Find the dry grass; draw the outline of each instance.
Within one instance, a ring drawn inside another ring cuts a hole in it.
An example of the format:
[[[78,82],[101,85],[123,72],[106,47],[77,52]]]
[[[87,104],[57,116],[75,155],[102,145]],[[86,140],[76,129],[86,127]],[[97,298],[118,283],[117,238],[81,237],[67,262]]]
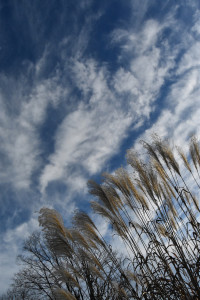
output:
[[[170,148],[168,143],[163,142],[155,135],[151,144],[143,142],[143,146],[147,151],[148,159],[142,161],[133,150],[127,152],[127,160],[132,168],[131,175],[123,168],[118,169],[113,175],[104,173],[102,185],[90,180],[88,184],[90,193],[97,198],[91,202],[91,207],[95,213],[101,215],[109,223],[113,233],[119,237],[124,244],[123,261],[101,235],[93,220],[84,212],[76,211],[73,220],[73,228],[66,228],[60,215],[54,210],[43,208],[40,212],[39,221],[44,233],[46,245],[62,264],[56,268],[57,280],[60,285],[59,290],[55,283],[55,299],[78,299],[83,300],[87,299],[96,300],[108,299],[115,300],[125,299],[148,300],[185,300],[200,299],[200,242],[199,203],[198,199],[200,184],[199,186],[200,149],[196,138],[192,137],[189,148],[190,156],[185,154],[180,148],[176,148],[183,164],[179,166],[174,150]]]

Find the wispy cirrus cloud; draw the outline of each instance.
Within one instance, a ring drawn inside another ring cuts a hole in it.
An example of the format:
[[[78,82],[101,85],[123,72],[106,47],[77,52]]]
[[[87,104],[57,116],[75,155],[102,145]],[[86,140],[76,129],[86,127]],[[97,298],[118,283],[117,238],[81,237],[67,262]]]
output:
[[[41,176],[41,181],[42,191],[44,191],[50,181],[66,179],[70,169],[70,176],[73,176],[71,167],[77,168],[88,174],[94,174],[100,171],[105,162],[116,150],[116,146],[121,142],[121,138],[125,133],[131,122],[130,115],[121,109],[121,104],[114,99],[114,94],[109,87],[105,78],[107,70],[96,66],[94,61],[86,61],[85,63],[79,62],[73,66],[75,81],[80,90],[83,95],[83,99],[75,110],[67,115],[58,129],[55,138],[55,152],[50,155],[49,159],[50,163],[46,165]],[[83,179],[84,184],[86,179]]]
[[[110,72],[106,63],[100,64],[96,60],[87,58],[81,48],[86,49],[86,43],[82,40],[88,41],[88,21],[85,26],[79,40],[78,46],[74,48],[74,55],[69,58],[64,53],[64,49],[71,41],[64,39],[60,44],[62,60],[66,60],[61,72],[59,62],[54,76],[39,81],[40,74],[44,74],[51,50],[46,49],[43,56],[35,67],[37,80],[35,84],[23,99],[18,114],[11,122],[8,114],[3,116],[4,123],[2,133],[2,139],[4,146],[3,153],[7,152],[6,156],[13,171],[13,181],[16,186],[23,187],[28,187],[33,173],[42,163],[45,167],[41,170],[40,181],[41,192],[44,192],[49,183],[58,180],[65,181],[70,171],[71,177],[73,168],[75,178],[79,178],[80,187],[85,186],[86,178],[84,177],[100,172],[105,164],[113,154],[120,150],[120,146],[125,137],[129,135],[129,128],[141,127],[156,107],[156,101],[165,82],[172,74],[176,76],[193,67],[197,54],[198,44],[193,43],[190,50],[184,42],[186,51],[179,64],[179,68],[175,68],[177,55],[180,51],[170,43],[169,39],[163,38],[166,29],[170,30],[174,25],[176,21],[174,16],[176,8],[170,14],[169,12],[162,22],[152,19],[145,21],[139,30],[117,28],[112,33],[112,43],[122,47],[118,59],[119,66],[115,72]],[[39,128],[45,120],[48,106],[58,106],[61,101],[75,102],[66,113],[66,116],[56,130],[54,150],[51,154],[47,153],[47,165],[40,161],[41,147],[39,132]],[[71,71],[65,81],[69,79],[72,83],[72,87],[80,91],[81,101],[64,87],[61,78],[66,74],[67,70]],[[9,167],[4,175],[5,180],[10,177]],[[193,26],[193,31],[198,32],[198,27],[196,22]],[[180,88],[174,86],[170,96],[174,93]],[[12,130],[6,123],[12,123]],[[194,84],[190,79],[190,84]],[[166,101],[166,106],[170,103]],[[13,149],[9,146],[13,144]]]
[[[49,156],[49,163],[44,168],[40,177],[41,191],[44,192],[47,186],[52,182],[57,180],[66,181],[68,176],[73,177],[72,166],[76,170],[74,174],[77,174],[77,169],[82,170],[83,178],[82,182],[85,186],[86,178],[102,170],[105,163],[114,154],[118,152],[121,144],[127,135],[131,126],[142,126],[143,122],[148,119],[150,114],[154,109],[153,105],[170,70],[174,65],[174,60],[170,57],[164,64],[163,61],[162,51],[156,45],[158,39],[164,26],[160,25],[152,20],[146,22],[139,33],[135,34],[134,38],[130,37],[127,32],[123,41],[126,50],[122,49],[122,54],[126,55],[128,50],[129,56],[135,45],[139,45],[138,49],[130,60],[130,64],[125,67],[119,67],[115,73],[111,73],[106,64],[101,65],[93,59],[88,59],[84,57],[75,60],[71,60],[71,74],[74,84],[79,91],[81,96],[81,100],[76,109],[67,115],[58,129],[55,136],[55,152]],[[112,39],[116,42],[116,38]],[[116,32],[112,34],[115,36]]]
[[[0,257],[0,265],[1,271],[4,273],[1,273],[0,288],[1,293],[6,292],[7,287],[10,282],[11,284],[11,278],[14,274],[16,272],[19,270],[19,266],[16,265],[16,257],[18,254],[19,248],[21,248],[24,241],[24,239],[28,238],[31,232],[38,229],[38,223],[34,215],[29,221],[16,226],[16,228],[7,230],[7,232],[3,235],[1,234]]]
[[[191,64],[194,64],[191,52],[191,63],[186,69],[188,57],[187,59],[187,55],[184,56],[177,68],[179,74],[179,70],[182,70],[182,72],[179,76],[178,80],[173,84],[171,86],[169,90],[169,94],[167,95],[165,107],[156,121],[152,125],[140,138],[147,140],[147,139],[151,138],[151,134],[154,133],[160,134],[159,135],[164,138],[169,138],[174,141],[182,147],[186,147],[184,146],[189,139],[193,134],[200,135],[200,130],[199,132],[200,124],[199,118],[200,110],[200,104],[199,100],[200,88],[200,71],[197,65],[193,68],[191,68]]]
[[[64,96],[66,92],[59,86],[57,86],[56,79],[52,77],[52,79],[43,80],[42,82],[36,82],[34,87],[30,89],[28,93],[24,96],[23,93],[19,94],[17,99],[14,100],[19,102],[18,112],[11,114],[9,110],[5,106],[5,96],[1,94],[1,116],[0,137],[1,143],[0,150],[3,156],[1,162],[3,167],[6,163],[6,168],[0,176],[1,180],[1,183],[6,182],[12,183],[15,187],[22,188],[29,188],[31,181],[31,176],[40,163],[40,157],[41,151],[40,138],[38,128],[45,120],[48,105],[52,105],[54,106],[58,104],[60,98]],[[23,85],[23,81],[17,83]]]
[[[170,137],[183,145],[192,133],[198,133],[199,123],[198,117],[199,113],[199,58],[198,54],[200,37],[199,34],[199,23],[198,18],[199,12],[197,2],[193,6],[188,4],[188,8],[193,10],[191,30],[188,31],[188,27],[183,23],[177,23],[177,13],[182,8],[178,5],[164,17],[162,21],[150,20],[145,23],[141,31],[133,34],[129,30],[115,31],[113,37],[118,43],[122,43],[122,49],[129,57],[130,67],[128,72],[120,71],[124,76],[121,76],[123,85],[118,80],[117,89],[123,91],[127,88],[133,94],[137,95],[138,103],[144,98],[149,104],[149,113],[153,112],[153,105],[157,112],[154,120],[151,119],[151,123],[148,129],[137,139],[136,144],[139,139],[149,139],[152,133],[156,132],[164,137]],[[174,32],[165,39],[165,30],[171,31],[172,27]],[[162,108],[160,102],[155,102],[162,94]],[[164,87],[164,93],[160,92],[162,87]],[[120,60],[124,57],[121,54]]]

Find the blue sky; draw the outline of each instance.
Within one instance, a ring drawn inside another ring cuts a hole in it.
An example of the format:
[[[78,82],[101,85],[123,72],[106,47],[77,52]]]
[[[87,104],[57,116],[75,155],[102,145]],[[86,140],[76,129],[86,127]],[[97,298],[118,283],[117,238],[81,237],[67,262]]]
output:
[[[99,181],[101,173],[105,171],[111,172],[125,163],[126,149],[134,146],[139,148],[138,140],[149,139],[151,133],[156,132],[162,137],[168,137],[184,148],[191,134],[196,133],[199,137],[200,113],[200,1],[145,1],[129,0],[125,1],[59,0],[28,1],[24,0],[0,0],[0,182],[0,240],[0,290],[5,291],[14,272],[19,269],[14,260],[20,249],[24,238],[37,228],[37,211],[43,206],[54,207],[60,211],[67,223],[75,207],[88,210],[90,197],[87,193],[87,180],[92,178]]]

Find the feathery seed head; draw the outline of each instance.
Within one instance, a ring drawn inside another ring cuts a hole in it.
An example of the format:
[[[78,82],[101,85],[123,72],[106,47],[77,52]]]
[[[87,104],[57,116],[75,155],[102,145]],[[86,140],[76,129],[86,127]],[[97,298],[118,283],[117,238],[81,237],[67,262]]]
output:
[[[185,166],[190,173],[192,172],[190,165],[187,158],[186,157],[184,153],[180,147],[177,147],[178,153],[182,160]]]

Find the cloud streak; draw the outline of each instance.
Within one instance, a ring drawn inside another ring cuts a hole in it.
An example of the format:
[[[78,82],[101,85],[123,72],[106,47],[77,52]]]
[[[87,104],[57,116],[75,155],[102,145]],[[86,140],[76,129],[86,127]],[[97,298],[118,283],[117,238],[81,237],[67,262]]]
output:
[[[130,54],[134,47],[134,45],[138,45],[128,67],[121,67],[114,73],[110,73],[105,63],[102,67],[93,59],[82,58],[71,62],[71,72],[74,83],[81,94],[81,100],[75,110],[67,115],[60,126],[57,130],[55,138],[55,152],[49,156],[49,162],[43,170],[40,178],[41,190],[43,193],[51,181],[62,180],[67,180],[69,174],[73,177],[71,170],[72,165],[78,167],[88,177],[96,173],[101,172],[105,164],[113,155],[119,151],[121,143],[127,136],[131,126],[137,127],[142,125],[154,109],[154,104],[162,86],[169,74],[170,69],[174,66],[174,60],[170,57],[167,61],[163,62],[162,51],[155,45],[162,31],[166,27],[152,20],[148,20],[144,25],[139,33],[134,35],[129,36],[128,32],[123,32],[123,37],[119,37],[119,30],[113,32],[113,43],[123,39],[124,48],[121,50],[123,55]],[[82,183],[87,180],[83,178]],[[117,34],[118,40],[115,39]]]

